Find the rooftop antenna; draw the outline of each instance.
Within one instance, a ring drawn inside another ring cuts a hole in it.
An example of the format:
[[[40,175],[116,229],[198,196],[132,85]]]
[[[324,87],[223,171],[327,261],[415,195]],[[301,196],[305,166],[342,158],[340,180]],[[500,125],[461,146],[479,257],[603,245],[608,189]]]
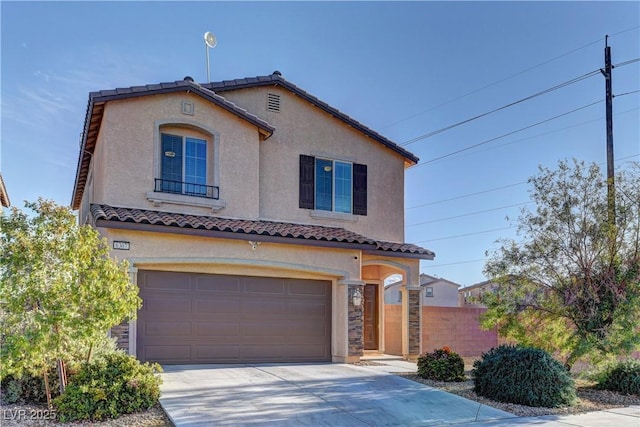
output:
[[[207,83],[210,83],[210,69],[209,52],[209,48],[215,48],[217,44],[217,40],[214,34],[210,32],[205,32],[204,37],[206,55],[207,75]]]

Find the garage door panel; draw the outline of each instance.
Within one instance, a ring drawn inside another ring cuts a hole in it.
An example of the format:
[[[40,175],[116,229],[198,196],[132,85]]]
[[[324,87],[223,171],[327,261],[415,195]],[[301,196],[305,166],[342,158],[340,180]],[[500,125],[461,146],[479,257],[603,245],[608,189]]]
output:
[[[238,294],[242,293],[242,278],[235,276],[217,276],[199,275],[196,279],[196,291],[205,293],[212,292],[230,294]]]
[[[268,294],[281,296],[285,295],[285,291],[286,287],[283,279],[271,278],[245,278],[244,283],[244,292],[249,293]]]
[[[191,346],[185,345],[152,345],[144,347],[144,351],[147,357],[147,360],[151,360],[160,363],[172,362],[183,363],[192,359],[191,354]]]
[[[314,318],[323,317],[325,314],[327,308],[326,304],[314,303],[300,303],[292,302],[288,304],[288,314],[295,317],[300,318],[310,317]]]
[[[151,297],[144,299],[142,309],[145,311],[156,313],[191,313],[192,303],[191,298],[179,297],[168,295],[163,295],[156,297]]]
[[[140,286],[141,288],[148,289],[153,289],[171,291],[177,291],[182,292],[191,290],[191,283],[190,278],[186,277],[183,273],[167,272],[149,272],[150,274],[144,277]],[[156,279],[161,278],[161,281]]]
[[[237,361],[240,357],[240,349],[238,345],[197,345],[194,350],[195,360],[204,363],[212,362],[223,363],[231,361]]]
[[[196,323],[194,326],[195,330],[194,331],[196,337],[235,337],[239,335],[240,331],[240,326],[236,323],[214,323],[209,322],[205,323]]]
[[[306,322],[301,321],[297,322],[288,324],[288,331],[287,335],[292,336],[304,336],[313,337],[314,339],[322,337],[327,337],[330,333],[330,332],[325,325],[317,322]]]
[[[138,316],[137,350],[139,359],[169,364],[174,363],[208,363],[309,362],[330,360],[331,326],[331,283],[326,281],[302,280],[279,278],[249,277],[143,271],[139,271],[140,294],[144,305]]]
[[[157,321],[147,321],[144,326],[144,332],[146,336],[151,337],[187,337],[192,334],[191,327],[191,322],[182,322],[174,321],[170,322],[164,321],[161,322]]]
[[[243,302],[243,314],[253,317],[262,317],[266,315],[271,315],[274,317],[284,318],[286,314],[286,305],[283,301],[263,300],[257,299],[259,300],[247,300]]]
[[[195,301],[196,309],[196,314],[210,314],[218,317],[225,314],[235,314],[241,312],[241,300],[238,298],[223,297],[218,299],[199,299]]]
[[[288,293],[291,295],[307,295],[326,296],[330,292],[330,288],[321,285],[326,282],[319,281],[303,280],[292,280],[288,282]]]

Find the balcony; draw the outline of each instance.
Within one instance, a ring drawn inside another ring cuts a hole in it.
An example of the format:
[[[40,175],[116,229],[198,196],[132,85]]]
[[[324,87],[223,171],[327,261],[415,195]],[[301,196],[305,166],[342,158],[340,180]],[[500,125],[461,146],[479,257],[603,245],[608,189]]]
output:
[[[211,199],[219,200],[219,187],[192,183],[159,179],[155,179],[154,193],[167,193]]]

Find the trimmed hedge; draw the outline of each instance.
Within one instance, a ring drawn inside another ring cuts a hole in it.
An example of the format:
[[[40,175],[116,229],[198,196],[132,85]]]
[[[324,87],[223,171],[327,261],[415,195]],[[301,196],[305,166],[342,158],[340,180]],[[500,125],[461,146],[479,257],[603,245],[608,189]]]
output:
[[[570,374],[563,365],[543,350],[530,347],[502,345],[483,354],[481,359],[475,362],[472,372],[476,393],[491,399],[508,403],[513,403],[536,407],[555,407],[571,405],[576,399],[575,385]]]
[[[464,366],[464,361],[459,355],[445,346],[441,349],[436,349],[431,353],[426,353],[420,356],[417,361],[418,370],[417,372],[420,377],[438,381],[465,381]]]

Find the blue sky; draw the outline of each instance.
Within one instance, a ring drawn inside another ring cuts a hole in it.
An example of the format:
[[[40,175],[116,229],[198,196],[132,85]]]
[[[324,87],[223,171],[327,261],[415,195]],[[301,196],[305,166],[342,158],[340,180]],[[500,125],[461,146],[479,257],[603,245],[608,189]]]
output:
[[[315,2],[1,2],[1,169],[13,206],[41,196],[66,205],[70,203],[77,162],[79,140],[90,91],[179,80],[188,75],[199,81],[207,80],[203,33],[210,30],[217,36],[218,46],[211,51],[211,77],[214,81],[282,72],[283,77],[400,144],[586,74],[603,67],[604,36],[608,33],[614,65],[640,57],[640,2]],[[550,93],[405,146],[421,158],[421,163],[406,172],[405,239],[437,252],[436,260],[422,263],[422,271],[466,286],[482,280],[485,251],[494,249],[498,238],[516,237],[512,222],[529,199],[526,181],[541,165],[553,168],[559,160],[573,157],[590,162],[606,162],[605,106],[602,102],[525,130],[521,129],[604,99],[604,78],[598,74]],[[614,142],[618,168],[627,160],[640,160],[639,94],[621,95],[640,89],[639,61],[614,69]],[[477,144],[476,148],[455,152]]]

